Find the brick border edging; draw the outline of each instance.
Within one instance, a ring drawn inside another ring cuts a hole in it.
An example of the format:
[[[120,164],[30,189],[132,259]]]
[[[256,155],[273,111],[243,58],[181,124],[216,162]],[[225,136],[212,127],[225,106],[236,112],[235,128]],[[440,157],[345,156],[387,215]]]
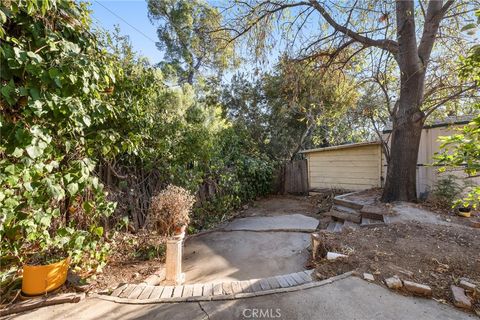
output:
[[[212,301],[221,301],[255,297],[280,293],[292,292],[326,285],[352,276],[353,271],[351,271],[320,281],[314,281],[299,285],[285,288],[281,288],[248,293],[238,293],[229,295],[207,296],[200,296],[182,297],[170,298],[148,299],[141,300],[115,297],[95,293],[90,297],[122,304],[147,304],[168,303],[189,302]]]

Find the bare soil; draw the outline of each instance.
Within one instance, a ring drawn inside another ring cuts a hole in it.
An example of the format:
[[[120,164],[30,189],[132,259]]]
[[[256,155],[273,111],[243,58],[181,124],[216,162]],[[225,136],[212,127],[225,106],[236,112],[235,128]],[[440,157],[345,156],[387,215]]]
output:
[[[257,200],[249,205],[245,205],[239,213],[231,218],[258,216],[273,216],[298,213],[299,214],[303,214],[309,216],[318,217],[317,213],[319,211],[314,202],[309,201],[309,197],[305,196],[283,195],[273,195]]]
[[[165,258],[165,238],[151,233],[144,232],[136,234],[124,233],[119,233],[112,242],[112,252],[106,265],[101,272],[87,279],[89,285],[89,291],[101,291],[113,288],[122,283],[139,283],[163,266]]]
[[[332,251],[347,254],[349,258],[333,261],[320,258],[312,262],[318,276],[323,279],[349,271],[354,270],[360,275],[365,272],[373,274],[376,282],[383,285],[383,280],[397,274],[401,279],[408,280],[428,285],[432,288],[433,298],[439,301],[452,304],[450,286],[457,283],[462,276],[480,285],[480,230],[461,226],[456,227],[439,225],[431,225],[416,223],[401,223],[374,227],[363,227],[355,230],[346,229],[341,233],[333,233],[321,232],[322,244],[319,249],[319,256],[325,255],[327,251]],[[475,302],[475,309],[480,311],[480,298],[471,296]]]

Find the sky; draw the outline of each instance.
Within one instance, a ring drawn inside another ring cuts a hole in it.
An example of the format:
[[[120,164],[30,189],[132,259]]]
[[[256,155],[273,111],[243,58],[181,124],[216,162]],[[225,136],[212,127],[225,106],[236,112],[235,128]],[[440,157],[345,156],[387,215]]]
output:
[[[92,18],[94,25],[113,31],[115,25],[120,25],[121,34],[128,35],[135,51],[148,58],[154,65],[162,60],[163,54],[156,47],[155,43],[158,39],[155,26],[150,21],[147,14],[147,4],[145,0],[88,0],[91,4],[90,9],[92,12]]]

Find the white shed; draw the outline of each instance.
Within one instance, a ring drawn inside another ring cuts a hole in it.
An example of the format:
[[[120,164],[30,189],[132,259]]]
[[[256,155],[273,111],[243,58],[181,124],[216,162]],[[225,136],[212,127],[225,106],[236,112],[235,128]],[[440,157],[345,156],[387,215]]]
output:
[[[340,188],[348,190],[362,190],[381,186],[382,159],[381,146],[380,142],[370,142],[350,144],[301,151],[307,159],[309,189]]]
[[[309,189],[340,188],[348,190],[362,190],[377,187],[383,187],[387,169],[387,164],[379,141],[373,141],[306,150],[302,151],[307,161]],[[471,117],[451,118],[425,125],[422,132],[417,164],[417,190],[418,196],[425,196],[432,188],[439,178],[438,167],[430,165],[434,162],[434,156],[440,149],[439,137],[453,134],[456,130],[470,121]],[[392,130],[384,130],[383,139],[389,143],[389,135]],[[458,170],[455,175],[463,177],[462,171]]]

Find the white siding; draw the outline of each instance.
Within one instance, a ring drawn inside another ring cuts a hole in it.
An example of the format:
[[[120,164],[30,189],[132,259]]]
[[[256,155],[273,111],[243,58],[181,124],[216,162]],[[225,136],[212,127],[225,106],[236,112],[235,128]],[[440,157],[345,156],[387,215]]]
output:
[[[439,137],[451,135],[455,133],[457,129],[462,127],[462,125],[452,125],[440,127],[428,128],[422,130],[417,163],[417,195],[422,196],[427,195],[434,187],[439,177],[446,174],[453,174],[463,179],[466,176],[461,169],[459,169],[440,174],[438,171],[439,168],[432,165],[435,160],[434,158],[435,154],[441,152]],[[383,156],[382,178],[383,182],[385,178],[387,170],[385,158]],[[472,179],[471,181],[478,184],[478,179]],[[382,138],[386,139],[389,135],[387,134]],[[462,181],[457,181],[461,184],[462,184]]]

